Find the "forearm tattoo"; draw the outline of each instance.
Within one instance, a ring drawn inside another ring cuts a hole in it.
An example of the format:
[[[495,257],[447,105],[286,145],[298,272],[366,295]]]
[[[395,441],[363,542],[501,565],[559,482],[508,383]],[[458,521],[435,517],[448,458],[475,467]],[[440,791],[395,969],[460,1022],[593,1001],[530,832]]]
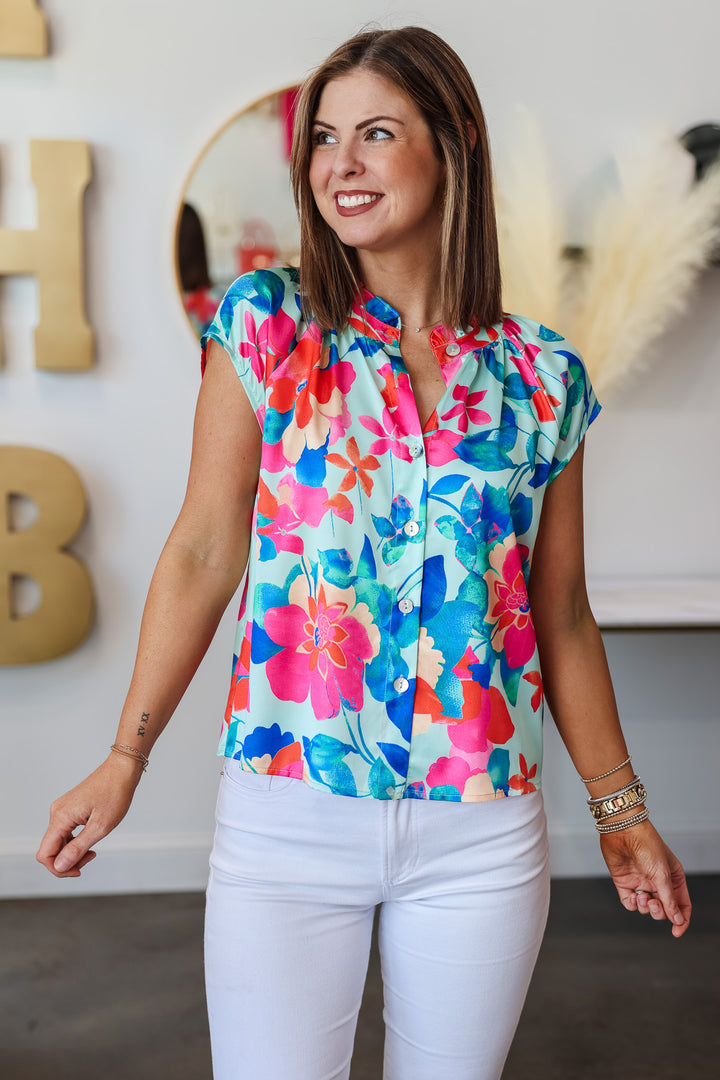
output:
[[[144,737],[147,724],[149,723],[149,712],[143,712],[141,716],[141,720],[137,732],[138,736]]]

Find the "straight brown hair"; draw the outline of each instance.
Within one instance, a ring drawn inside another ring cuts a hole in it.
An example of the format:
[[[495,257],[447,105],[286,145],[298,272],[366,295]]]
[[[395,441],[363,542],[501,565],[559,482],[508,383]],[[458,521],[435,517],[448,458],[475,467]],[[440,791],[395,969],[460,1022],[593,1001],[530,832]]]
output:
[[[309,183],[313,123],[325,84],[361,68],[374,73],[400,89],[422,113],[435,140],[437,156],[445,165],[439,288],[442,323],[450,328],[493,324],[502,318],[501,281],[489,142],[483,111],[473,82],[461,59],[443,39],[425,28],[407,27],[401,29],[365,31],[344,42],[310,75],[301,88],[296,108],[290,169],[293,192],[301,226],[300,259],[300,287],[303,310],[325,330],[345,326],[359,287],[359,269],[355,250],[342,243],[318,211]],[[473,148],[469,124],[478,132]]]

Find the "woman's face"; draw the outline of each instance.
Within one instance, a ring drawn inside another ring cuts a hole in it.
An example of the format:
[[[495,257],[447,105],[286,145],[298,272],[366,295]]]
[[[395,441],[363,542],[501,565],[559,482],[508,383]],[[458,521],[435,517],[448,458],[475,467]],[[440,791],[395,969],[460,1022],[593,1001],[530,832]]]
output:
[[[413,102],[390,82],[370,72],[360,69],[328,83],[322,91],[312,131],[313,146],[309,174],[310,185],[321,216],[345,244],[362,251],[380,254],[405,250],[434,252],[440,229],[440,200],[444,168],[436,154],[429,126]]]

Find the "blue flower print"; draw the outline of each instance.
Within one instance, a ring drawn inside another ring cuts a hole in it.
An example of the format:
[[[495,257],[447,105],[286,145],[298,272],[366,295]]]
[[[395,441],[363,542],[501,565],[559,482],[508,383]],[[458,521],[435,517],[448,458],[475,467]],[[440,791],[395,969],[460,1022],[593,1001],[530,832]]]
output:
[[[392,500],[390,518],[385,518],[372,515],[373,522],[379,536],[383,537],[381,541],[382,547],[381,554],[383,561],[386,565],[392,565],[400,559],[408,543],[422,543],[424,539],[424,525],[420,522],[413,522],[414,511],[412,506],[405,496],[400,495]]]

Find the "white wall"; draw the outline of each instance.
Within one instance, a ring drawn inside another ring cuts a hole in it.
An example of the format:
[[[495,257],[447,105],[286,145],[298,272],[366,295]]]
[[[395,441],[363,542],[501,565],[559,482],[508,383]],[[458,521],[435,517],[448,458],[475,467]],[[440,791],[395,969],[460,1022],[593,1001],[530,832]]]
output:
[[[268,19],[265,6],[226,0],[122,0],[46,0],[53,54],[45,61],[0,60],[0,214],[3,225],[32,227],[34,211],[26,154],[28,138],[85,138],[93,145],[94,179],[86,197],[87,300],[98,343],[98,366],[89,374],[48,374],[33,369],[31,336],[37,302],[32,280],[7,279],[0,292],[0,317],[8,363],[0,375],[0,440],[47,448],[67,458],[79,472],[90,496],[90,520],[75,548],[91,569],[98,600],[97,624],[87,644],[66,658],[40,666],[0,669],[0,895],[30,895],[203,886],[219,764],[214,753],[229,676],[234,611],[229,611],[203,667],[155,752],[129,816],[79,882],[58,882],[32,861],[51,799],[87,773],[106,754],[126,687],[147,581],[183,493],[198,372],[198,352],[175,292],[171,242],[178,200],[197,151],[231,114],[257,97],[296,80],[361,23],[356,4],[277,0]],[[417,21],[441,33],[461,52],[477,81],[497,151],[503,150],[503,131],[514,101],[531,102],[542,117],[564,193],[580,228],[587,192],[606,168],[611,150],[658,119],[678,131],[717,116],[716,47],[720,18],[713,0],[682,5],[654,0],[504,0],[481,5],[464,0],[366,7],[361,14],[395,26]],[[715,779],[720,737],[716,688],[719,634],[709,631],[607,634],[607,644],[628,737],[649,790],[654,817],[691,870],[720,870],[719,789]],[[589,440],[589,548],[593,553],[593,522],[614,513],[613,477],[628,466],[622,454],[671,416],[681,432],[716,431],[719,346],[706,327],[717,293],[717,275],[707,277],[695,303],[698,325],[689,320],[659,345],[650,390],[637,379],[609,407]],[[557,739],[549,733],[546,795],[557,873],[597,871],[597,847],[580,786]],[[652,559],[654,532],[675,537],[678,562],[684,559],[683,528],[670,487],[665,521],[648,523],[647,552]],[[718,494],[696,489],[690,468],[681,494],[701,523],[703,506]],[[623,517],[614,526],[622,555]]]

